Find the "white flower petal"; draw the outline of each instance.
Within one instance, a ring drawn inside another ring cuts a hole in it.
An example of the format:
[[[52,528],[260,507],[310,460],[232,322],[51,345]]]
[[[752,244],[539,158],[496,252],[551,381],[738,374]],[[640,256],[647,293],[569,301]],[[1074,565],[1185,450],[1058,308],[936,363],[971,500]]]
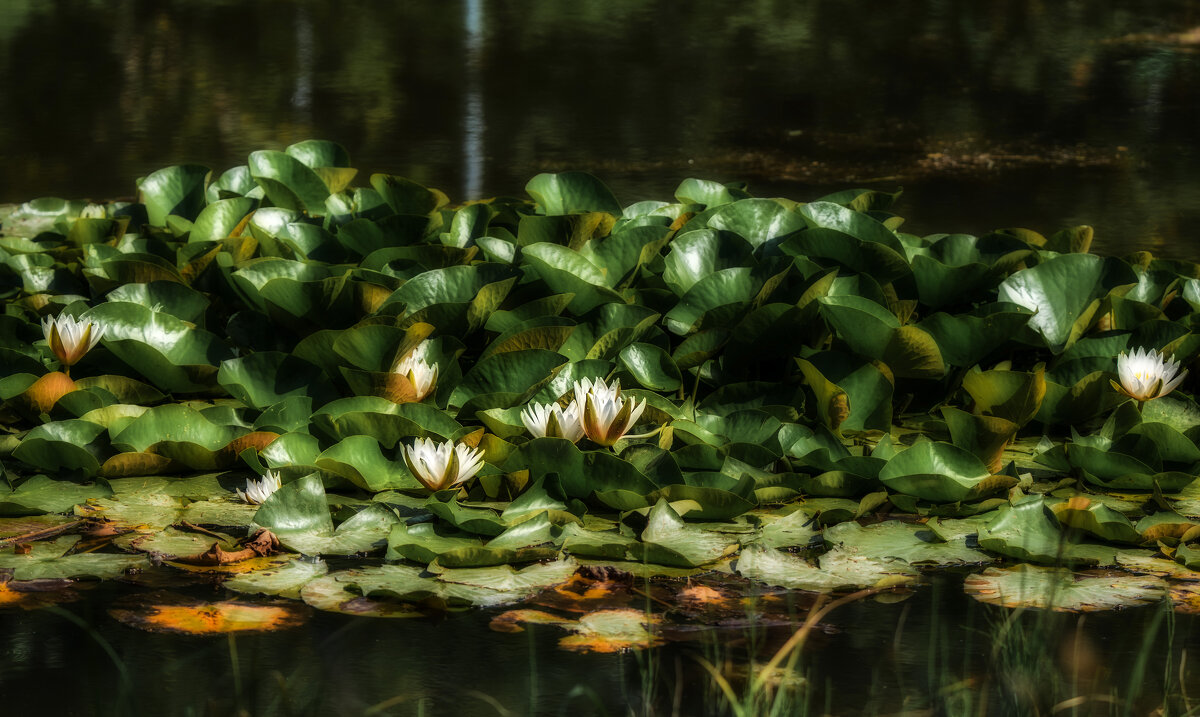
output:
[[[1139,401],[1147,401],[1168,394],[1180,384],[1187,371],[1176,377],[1180,365],[1175,359],[1168,359],[1156,350],[1140,347],[1128,355],[1121,353],[1117,359],[1117,370],[1120,384],[1124,391]]]

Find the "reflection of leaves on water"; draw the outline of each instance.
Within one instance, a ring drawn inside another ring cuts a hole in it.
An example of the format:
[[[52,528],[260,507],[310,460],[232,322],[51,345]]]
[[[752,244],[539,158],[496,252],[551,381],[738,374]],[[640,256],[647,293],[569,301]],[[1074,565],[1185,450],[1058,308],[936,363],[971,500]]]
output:
[[[164,632],[195,635],[208,635],[232,633],[273,631],[294,628],[306,621],[309,610],[295,601],[254,603],[240,600],[232,600],[209,602],[167,592],[155,592],[125,599],[109,610],[109,614],[126,625],[151,632]]]

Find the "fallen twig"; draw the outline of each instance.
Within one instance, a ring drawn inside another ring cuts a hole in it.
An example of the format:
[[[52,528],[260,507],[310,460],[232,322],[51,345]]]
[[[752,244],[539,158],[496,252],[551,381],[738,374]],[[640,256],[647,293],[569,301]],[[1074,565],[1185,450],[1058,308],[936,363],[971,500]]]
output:
[[[7,547],[12,544],[28,542],[32,542],[60,535],[69,532],[85,522],[84,520],[79,520],[60,525],[28,532],[23,534],[0,539],[0,548]]]

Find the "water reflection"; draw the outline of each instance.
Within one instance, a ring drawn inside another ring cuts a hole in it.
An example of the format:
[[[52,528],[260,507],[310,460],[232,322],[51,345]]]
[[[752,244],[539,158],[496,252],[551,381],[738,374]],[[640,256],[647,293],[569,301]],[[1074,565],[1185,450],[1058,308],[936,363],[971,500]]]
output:
[[[787,640],[794,627],[760,625],[751,606],[744,618],[703,629],[683,627],[665,647],[638,653],[578,654],[557,647],[562,631],[552,625],[532,626],[524,633],[492,633],[486,625],[494,613],[476,610],[428,619],[355,618],[315,611],[303,626],[277,633],[231,637],[185,637],[141,632],[117,622],[106,613],[115,597],[136,588],[104,585],[77,603],[35,611],[0,611],[0,693],[8,714],[40,714],[51,701],[58,715],[413,715],[459,717],[503,715],[733,715],[729,694],[752,714],[841,714],[979,714],[1020,716],[1069,712],[1076,715],[1110,714],[1115,704],[1129,714],[1186,714],[1200,683],[1187,654],[1194,641],[1194,617],[1172,614],[1170,604],[1083,616],[983,606],[963,595],[960,577],[942,574],[901,603],[853,602],[830,613],[809,638],[801,658],[769,678],[753,700],[749,680]],[[729,684],[727,693],[704,664]],[[220,591],[199,589],[214,599]]]
[[[485,126],[482,73],[484,62],[484,9],[482,0],[464,0],[466,83],[464,94],[463,127],[463,197],[476,198],[482,196],[485,162],[484,132]]]
[[[909,3],[759,0],[728,9],[622,0],[563,3],[463,1],[458,5],[266,0],[258,3],[126,0],[12,1],[0,4],[0,72],[8,100],[0,121],[0,151],[7,160],[0,182],[0,202],[48,194],[99,197],[132,194],[133,178],[171,162],[200,161],[220,170],[241,163],[250,151],[316,136],[340,140],[364,172],[390,170],[468,197],[517,193],[536,171],[582,168],[604,175],[623,200],[663,197],[686,175],[749,180],[756,187],[801,198],[850,185],[904,186],[911,191],[898,209],[926,231],[979,231],[1018,223],[1047,231],[1081,220],[1096,224],[1100,246],[1199,254],[1190,229],[1200,191],[1196,165],[1198,2],[976,2],[932,0]]]

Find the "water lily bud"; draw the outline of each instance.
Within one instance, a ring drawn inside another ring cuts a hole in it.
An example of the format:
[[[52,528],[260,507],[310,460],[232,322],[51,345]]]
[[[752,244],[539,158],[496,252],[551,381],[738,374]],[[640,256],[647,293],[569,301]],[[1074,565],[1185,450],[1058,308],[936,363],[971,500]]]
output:
[[[60,314],[57,318],[45,317],[42,322],[43,333],[53,353],[67,369],[76,363],[102,339],[105,330],[88,321],[80,321],[66,314]]]
[[[393,370],[394,373],[405,376],[414,389],[416,402],[421,401],[433,391],[436,385],[438,376],[438,367],[436,363],[431,366],[425,360],[414,357],[415,352],[407,355],[399,362]]]
[[[276,471],[268,470],[261,480],[249,479],[244,493],[240,488],[235,491],[244,502],[255,505],[261,505],[272,494],[281,487],[281,478]]]

